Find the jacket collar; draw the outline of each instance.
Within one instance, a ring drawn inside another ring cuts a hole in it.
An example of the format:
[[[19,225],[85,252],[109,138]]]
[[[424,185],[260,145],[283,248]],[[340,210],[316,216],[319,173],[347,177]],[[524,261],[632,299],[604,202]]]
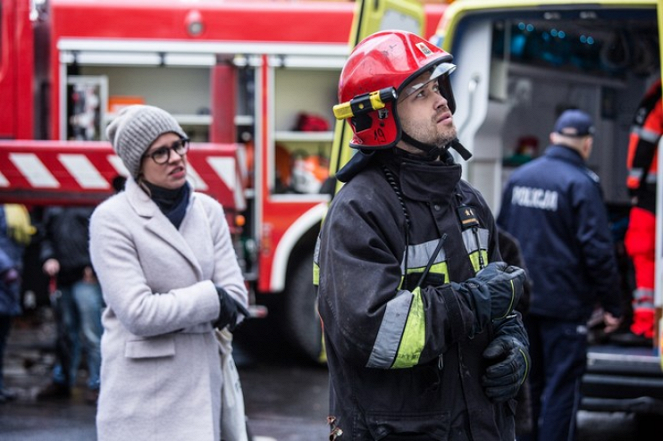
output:
[[[455,189],[460,181],[462,169],[460,165],[452,162],[432,161],[421,161],[404,158],[399,155],[385,155],[385,164],[397,174],[403,194],[409,199],[426,202],[437,201],[447,201],[454,195]]]
[[[586,164],[580,153],[573,149],[564,145],[558,144],[551,145],[545,150],[545,155],[550,157],[560,159],[574,164],[580,167],[586,167]]]

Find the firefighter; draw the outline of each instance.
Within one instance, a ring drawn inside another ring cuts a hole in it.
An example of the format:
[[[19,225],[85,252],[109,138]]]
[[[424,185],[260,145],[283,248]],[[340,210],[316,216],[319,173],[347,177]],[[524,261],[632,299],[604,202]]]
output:
[[[514,440],[514,398],[526,377],[529,365],[528,342],[519,313],[513,309],[522,293],[525,271],[501,262],[493,216],[481,194],[461,178],[461,168],[448,150],[453,147],[466,158],[470,155],[458,142],[452,116],[455,106],[448,75],[455,69],[451,55],[410,32],[382,31],[365,38],[351,53],[342,71],[339,84],[340,104],[334,107],[337,119],[348,118],[354,134],[350,146],[358,150],[351,161],[336,175],[345,184],[332,201],[321,230],[314,260],[314,281],[318,286],[318,305],[323,324],[330,379],[330,440],[438,439]]]
[[[635,113],[630,135],[627,163],[627,186],[632,202],[632,206],[629,217],[629,224],[625,238],[625,248],[634,265],[635,275],[635,289],[633,297],[633,322],[630,328],[632,335],[628,342],[651,346],[654,332],[654,285],[655,263],[655,219],[657,163],[657,146],[663,132],[663,112],[661,100],[661,82],[659,78],[648,90]]]

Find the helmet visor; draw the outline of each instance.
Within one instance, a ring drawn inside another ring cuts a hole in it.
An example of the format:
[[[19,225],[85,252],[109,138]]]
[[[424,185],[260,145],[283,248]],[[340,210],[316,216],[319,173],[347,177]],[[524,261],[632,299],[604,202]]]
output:
[[[456,69],[456,65],[449,63],[439,63],[432,72],[429,78],[422,82],[414,82],[406,86],[399,94],[399,98],[404,99],[410,96],[420,90],[431,82],[437,79],[441,79],[450,74]],[[454,97],[445,96],[444,92],[448,89],[445,87],[439,89],[447,100]]]

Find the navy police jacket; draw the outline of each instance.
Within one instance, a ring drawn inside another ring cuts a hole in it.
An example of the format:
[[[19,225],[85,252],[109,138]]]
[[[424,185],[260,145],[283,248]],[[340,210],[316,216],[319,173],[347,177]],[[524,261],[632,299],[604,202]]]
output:
[[[554,318],[582,321],[588,320],[598,301],[606,311],[620,317],[619,278],[613,243],[609,228],[607,213],[597,175],[588,168],[579,153],[563,145],[552,145],[547,148],[544,155],[516,169],[510,177],[503,195],[502,204],[497,223],[519,240],[524,258],[533,284],[529,313]]]

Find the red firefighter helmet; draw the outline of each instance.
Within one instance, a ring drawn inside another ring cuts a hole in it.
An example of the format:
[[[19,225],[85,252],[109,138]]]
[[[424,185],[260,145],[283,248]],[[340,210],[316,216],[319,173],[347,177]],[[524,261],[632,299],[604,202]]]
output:
[[[457,67],[451,63],[453,56],[413,33],[402,31],[381,31],[367,37],[358,44],[350,55],[341,73],[339,83],[339,104],[333,108],[337,119],[349,118],[354,135],[350,143],[351,147],[366,150],[382,149],[394,146],[401,138],[402,132],[395,104],[398,96],[409,95],[430,81],[437,80],[442,94],[446,99],[451,112],[455,112],[455,103],[448,75]],[[429,79],[423,84],[410,84],[426,71],[432,72]]]

